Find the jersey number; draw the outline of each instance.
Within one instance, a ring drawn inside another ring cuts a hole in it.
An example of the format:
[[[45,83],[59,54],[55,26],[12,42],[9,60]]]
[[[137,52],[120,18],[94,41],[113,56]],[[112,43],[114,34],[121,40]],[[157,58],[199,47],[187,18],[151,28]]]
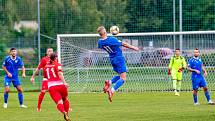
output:
[[[54,71],[54,68],[47,68],[46,70],[48,78],[49,80],[50,78],[50,73],[49,72],[51,72],[54,78],[55,76],[56,78],[56,75]],[[50,71],[50,70],[51,70],[52,71]]]
[[[104,46],[104,49],[109,53],[113,53],[113,50],[108,46]]]

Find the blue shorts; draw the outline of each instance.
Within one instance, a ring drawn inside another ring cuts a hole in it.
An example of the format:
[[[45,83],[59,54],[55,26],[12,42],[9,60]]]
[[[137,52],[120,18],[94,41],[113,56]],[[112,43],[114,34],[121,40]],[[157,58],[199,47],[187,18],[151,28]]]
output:
[[[118,73],[119,74],[126,72],[127,72],[126,64],[125,59],[124,57],[113,57],[115,58],[111,58],[110,60],[114,71]]]
[[[21,85],[21,81],[17,78],[13,78],[5,77],[4,80],[4,86],[7,87],[5,86],[10,86],[11,82],[12,82],[14,87],[20,86]]]
[[[207,84],[204,77],[203,76],[199,76],[197,77],[193,77],[192,80],[192,86],[193,90],[196,90],[201,87],[206,87],[207,85]]]

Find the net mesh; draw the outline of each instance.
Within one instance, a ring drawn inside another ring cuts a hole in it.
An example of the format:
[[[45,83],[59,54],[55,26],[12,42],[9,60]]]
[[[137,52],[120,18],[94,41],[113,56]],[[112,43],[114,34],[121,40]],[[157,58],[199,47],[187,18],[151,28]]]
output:
[[[126,83],[118,91],[127,92],[159,91],[168,91],[172,90],[172,82],[170,78],[167,73],[167,67],[170,59],[174,54],[173,50],[176,48],[182,48],[182,54],[186,59],[187,62],[193,55],[193,49],[197,47],[201,50],[201,56],[207,68],[208,74],[206,78],[209,88],[213,90],[215,86],[213,82],[214,74],[213,76],[215,61],[215,53],[214,49],[215,43],[213,40],[215,39],[215,33],[195,33],[183,32],[183,37],[181,41],[178,32],[168,33],[154,34],[153,33],[147,34],[141,33],[143,34],[122,34],[116,37],[119,39],[126,42],[139,47],[142,50],[138,52],[128,49],[122,47],[123,53],[126,59],[128,70]],[[110,79],[117,74],[113,72],[107,53],[97,48],[97,40],[100,38],[96,35],[90,34],[86,35],[86,34],[79,35],[58,35],[58,48],[60,52],[60,60],[64,68],[65,79],[71,84],[70,91],[77,92],[98,92],[102,91],[103,85],[105,80]],[[183,74],[182,90],[192,90],[191,85],[190,72],[186,71]]]

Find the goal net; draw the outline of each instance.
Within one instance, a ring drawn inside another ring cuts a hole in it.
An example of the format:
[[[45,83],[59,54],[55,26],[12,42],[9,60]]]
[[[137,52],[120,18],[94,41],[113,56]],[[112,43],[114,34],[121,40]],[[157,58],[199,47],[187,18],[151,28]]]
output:
[[[215,31],[195,31],[191,32],[167,32],[145,33],[122,33],[116,36],[119,40],[127,42],[131,44],[139,47],[141,51],[138,52],[128,49],[122,47],[123,52],[126,59],[128,70],[126,83],[122,87],[119,91],[126,92],[160,91],[172,91],[172,82],[170,78],[167,73],[167,67],[170,59],[174,54],[174,48],[180,48],[184,57],[185,57],[187,62],[193,55],[193,51],[196,47],[200,49],[201,55],[208,72],[208,76],[206,78],[208,85],[211,89],[215,89],[215,83],[213,83],[215,77],[214,73],[215,69]],[[62,65],[63,65],[65,78],[70,85],[70,91],[75,92],[101,92],[103,88],[104,82],[105,80],[110,79],[117,74],[113,72],[109,59],[108,54],[104,51],[97,48],[97,41],[100,37],[96,34],[59,34],[57,37],[58,54],[58,58]],[[190,72],[186,71],[183,74],[182,90],[187,91],[192,90],[191,85]]]

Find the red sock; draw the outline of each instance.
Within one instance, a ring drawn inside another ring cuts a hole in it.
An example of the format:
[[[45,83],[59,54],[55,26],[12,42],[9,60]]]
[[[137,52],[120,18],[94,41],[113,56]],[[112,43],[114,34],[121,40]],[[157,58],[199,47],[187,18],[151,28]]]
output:
[[[65,112],[64,105],[62,104],[57,104],[57,108],[60,112],[64,113]]]
[[[70,107],[70,104],[67,98],[63,103],[65,111],[68,112]]]
[[[40,108],[41,106],[41,104],[44,98],[45,92],[40,92],[39,98],[38,99],[38,103],[37,107]]]

